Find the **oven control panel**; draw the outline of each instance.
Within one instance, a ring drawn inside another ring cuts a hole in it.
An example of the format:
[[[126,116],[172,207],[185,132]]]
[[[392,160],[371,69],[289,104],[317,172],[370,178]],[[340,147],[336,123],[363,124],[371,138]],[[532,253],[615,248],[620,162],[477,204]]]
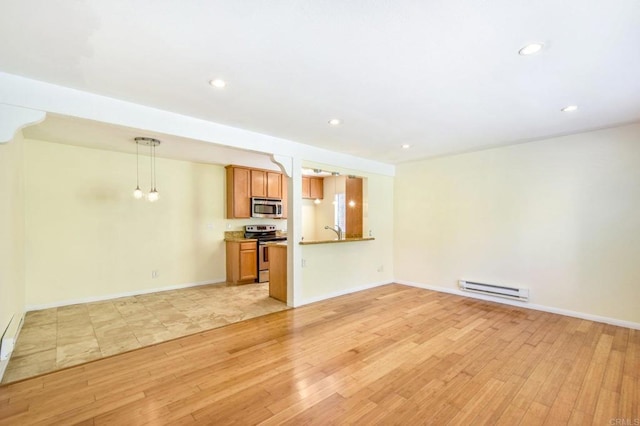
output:
[[[275,231],[276,229],[276,225],[248,225],[246,226],[245,227],[245,232],[266,232]]]

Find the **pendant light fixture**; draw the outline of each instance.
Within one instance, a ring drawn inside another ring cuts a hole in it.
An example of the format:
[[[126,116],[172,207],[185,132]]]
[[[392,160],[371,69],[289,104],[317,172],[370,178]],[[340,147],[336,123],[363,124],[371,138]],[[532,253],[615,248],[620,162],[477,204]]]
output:
[[[157,139],[145,137],[137,137],[133,139],[136,143],[136,152],[137,174],[137,186],[135,191],[134,189],[134,197],[137,199],[142,199],[143,194],[139,187],[139,151],[138,146],[142,144],[143,145],[149,146],[150,170],[150,191],[147,195],[147,201],[154,202],[159,199],[159,193],[156,187],[156,172],[155,149],[161,142]]]
[[[137,140],[136,141],[136,181],[137,185],[135,191],[134,189],[133,195],[135,199],[140,199],[143,197],[143,193],[139,186],[139,144]]]

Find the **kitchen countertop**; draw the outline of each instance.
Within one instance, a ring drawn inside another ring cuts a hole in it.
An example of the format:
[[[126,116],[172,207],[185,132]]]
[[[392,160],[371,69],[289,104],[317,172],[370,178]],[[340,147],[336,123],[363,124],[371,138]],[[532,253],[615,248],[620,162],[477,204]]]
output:
[[[225,231],[224,236],[224,241],[227,242],[255,242],[258,240],[256,239],[250,239],[244,238],[244,231]]]
[[[244,237],[244,231],[225,231],[224,236],[224,241],[227,242],[255,242],[258,240],[256,239],[248,239]]]
[[[225,231],[224,236],[224,242],[255,242],[259,240],[253,238],[249,239],[244,237],[244,231]],[[288,233],[281,231],[276,231],[276,236],[282,236],[286,237]]]
[[[300,245],[308,245],[321,244],[342,243],[362,241],[371,241],[376,239],[373,237],[366,237],[364,238],[348,238],[340,240],[314,240],[304,241],[304,240],[299,242]]]

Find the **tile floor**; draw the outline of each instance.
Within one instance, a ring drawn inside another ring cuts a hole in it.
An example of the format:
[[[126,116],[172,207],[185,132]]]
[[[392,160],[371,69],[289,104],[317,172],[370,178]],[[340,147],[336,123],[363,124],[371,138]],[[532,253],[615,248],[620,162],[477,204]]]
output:
[[[268,296],[268,283],[228,286],[223,283],[115,299],[28,312],[15,349],[1,383],[10,382],[161,342],[262,315],[287,309],[286,305]]]

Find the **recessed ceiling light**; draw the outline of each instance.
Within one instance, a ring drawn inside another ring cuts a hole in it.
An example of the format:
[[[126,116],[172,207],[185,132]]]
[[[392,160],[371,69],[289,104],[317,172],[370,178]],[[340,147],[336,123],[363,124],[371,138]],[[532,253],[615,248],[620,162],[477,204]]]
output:
[[[212,87],[219,88],[223,88],[226,86],[226,82],[224,80],[220,79],[213,79],[209,81],[209,83]]]
[[[341,120],[336,118],[332,119],[327,122],[332,126],[337,126],[341,124]]]
[[[402,144],[401,147],[403,149],[408,149],[412,146],[409,144]]]
[[[577,110],[578,108],[578,106],[576,105],[570,105],[561,109],[562,112],[572,112]]]
[[[541,43],[530,43],[521,48],[518,53],[523,56],[532,55],[537,53],[542,50],[542,48],[545,46]]]

